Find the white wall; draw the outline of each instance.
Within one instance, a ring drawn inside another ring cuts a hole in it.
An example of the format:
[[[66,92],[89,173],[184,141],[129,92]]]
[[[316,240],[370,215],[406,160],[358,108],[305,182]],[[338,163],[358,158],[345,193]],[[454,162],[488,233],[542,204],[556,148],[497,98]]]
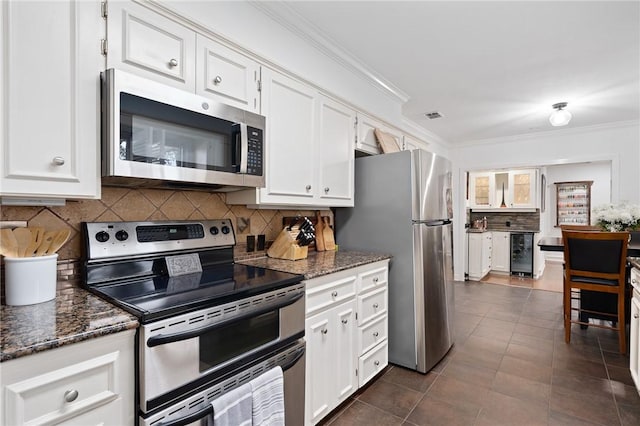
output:
[[[635,203],[640,203],[640,127],[637,122],[620,124],[616,126],[605,126],[577,129],[561,129],[543,133],[483,141],[474,145],[467,144],[452,148],[452,156],[455,168],[454,174],[457,179],[457,206],[453,221],[459,224],[454,231],[455,247],[464,248],[465,188],[464,173],[470,170],[493,169],[519,167],[535,167],[588,162],[611,162],[611,202],[616,203],[623,199]],[[456,249],[454,262],[457,279],[463,279],[464,265],[466,261],[466,252],[462,249]],[[556,221],[546,220],[546,226],[552,226]],[[547,184],[554,183],[547,177]]]

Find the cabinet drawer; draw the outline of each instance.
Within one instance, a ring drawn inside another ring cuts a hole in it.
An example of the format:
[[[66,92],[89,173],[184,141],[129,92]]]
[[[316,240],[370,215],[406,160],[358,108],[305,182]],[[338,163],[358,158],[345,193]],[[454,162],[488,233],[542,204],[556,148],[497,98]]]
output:
[[[358,329],[358,355],[362,355],[383,341],[387,339],[388,330],[387,323],[388,325],[387,314]]]
[[[359,358],[359,387],[361,387],[373,378],[377,374],[385,368],[388,364],[388,342],[385,340],[372,350]]]
[[[387,284],[387,275],[388,269],[385,265],[385,267],[380,268],[360,274],[359,287],[358,291],[361,292],[367,291],[374,288],[380,287]]]
[[[356,284],[356,276],[350,276],[311,288],[307,287],[306,292],[306,311],[307,315],[312,314],[318,311],[338,304],[355,296]]]
[[[358,325],[360,326],[374,318],[386,314],[387,310],[387,289],[385,287],[380,289],[370,292],[358,297],[357,307],[358,317]]]
[[[116,387],[116,364],[118,357],[118,351],[91,359],[71,366],[63,368],[6,386],[7,419],[10,424],[28,424],[56,423],[66,420],[110,402],[118,398]]]

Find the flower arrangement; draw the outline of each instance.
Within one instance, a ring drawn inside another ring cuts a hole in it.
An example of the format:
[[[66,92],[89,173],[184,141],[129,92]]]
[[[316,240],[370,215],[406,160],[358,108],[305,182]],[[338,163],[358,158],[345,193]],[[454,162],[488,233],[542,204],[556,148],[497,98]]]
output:
[[[629,231],[640,230],[640,206],[623,202],[617,205],[609,204],[605,204],[594,207],[593,212],[593,217],[597,225],[603,229],[610,232],[623,231]]]

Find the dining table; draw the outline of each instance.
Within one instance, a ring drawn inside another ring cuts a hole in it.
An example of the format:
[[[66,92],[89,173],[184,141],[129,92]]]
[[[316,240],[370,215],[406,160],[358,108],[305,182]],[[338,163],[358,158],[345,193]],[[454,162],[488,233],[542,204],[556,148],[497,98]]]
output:
[[[563,252],[564,246],[562,237],[558,237],[546,236],[548,237],[543,237],[539,240],[538,245],[541,251]],[[640,241],[633,239],[628,243],[627,249],[627,257],[640,257]]]

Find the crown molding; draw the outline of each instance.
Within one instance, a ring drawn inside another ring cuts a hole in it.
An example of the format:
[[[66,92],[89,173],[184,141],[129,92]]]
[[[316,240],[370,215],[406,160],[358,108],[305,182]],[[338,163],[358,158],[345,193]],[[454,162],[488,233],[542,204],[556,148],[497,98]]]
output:
[[[373,71],[351,53],[339,47],[335,41],[323,34],[317,26],[302,16],[291,6],[281,2],[268,2],[253,0],[247,1],[258,10],[269,17],[282,26],[299,37],[312,46],[318,51],[387,95],[396,100],[406,104],[410,96],[388,80]]]
[[[622,121],[570,128],[552,130],[540,132],[536,132],[495,138],[472,140],[451,144],[457,148],[461,148],[473,146],[499,144],[504,143],[535,139],[552,136],[562,136],[587,133],[595,131],[617,128],[640,126],[640,120],[629,120]]]

